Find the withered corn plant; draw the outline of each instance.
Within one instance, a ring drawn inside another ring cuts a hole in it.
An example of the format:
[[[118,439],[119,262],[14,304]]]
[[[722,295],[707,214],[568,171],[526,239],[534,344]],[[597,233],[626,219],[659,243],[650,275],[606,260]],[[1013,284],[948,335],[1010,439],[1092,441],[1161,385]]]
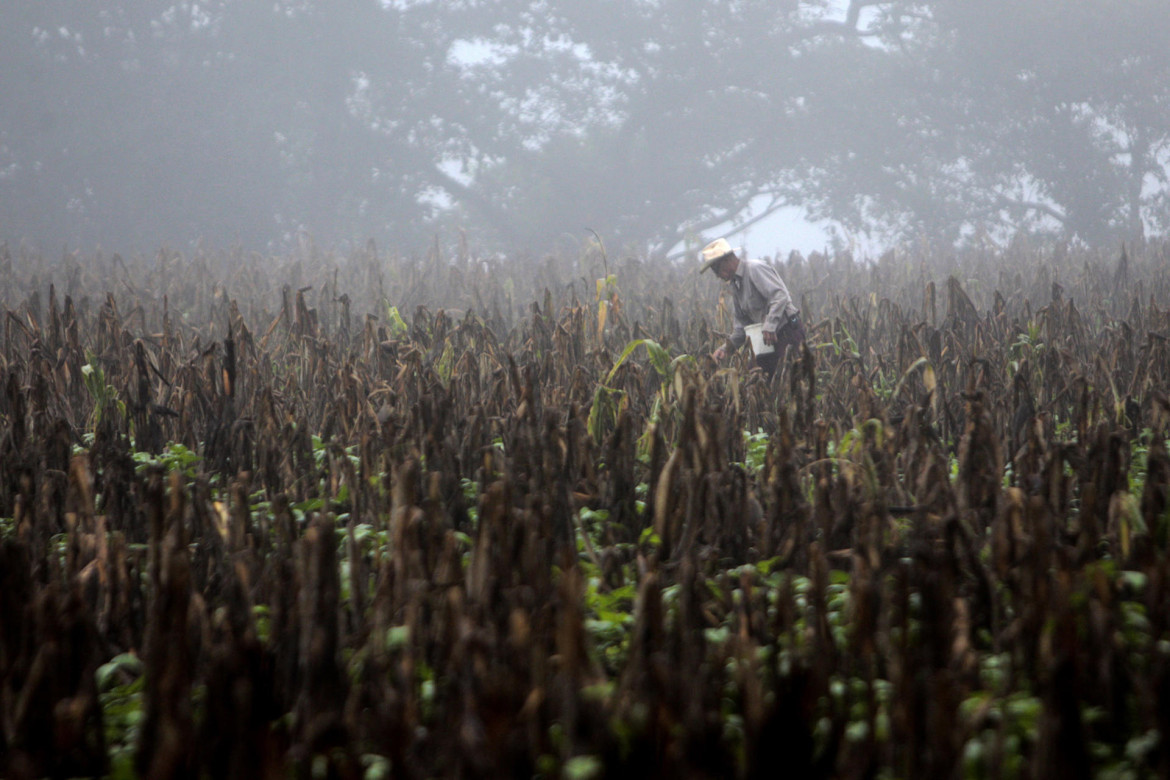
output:
[[[872,263],[818,255],[777,261],[801,307],[810,339],[772,379],[752,370],[747,354],[718,367],[706,357],[730,328],[727,292],[689,267],[587,251],[578,257],[393,256],[371,244],[345,257],[309,247],[287,258],[229,253],[46,257],[0,248],[0,774],[6,777],[373,777],[628,776],[1011,777],[1170,774],[1170,354],[1170,246],[1151,245],[1110,255],[1023,246],[966,256],[892,253]]]

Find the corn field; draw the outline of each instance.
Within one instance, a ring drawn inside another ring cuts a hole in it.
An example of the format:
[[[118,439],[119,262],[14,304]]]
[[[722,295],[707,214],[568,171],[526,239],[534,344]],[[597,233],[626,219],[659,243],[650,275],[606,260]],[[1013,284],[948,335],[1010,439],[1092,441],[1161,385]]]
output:
[[[731,298],[716,280],[685,263],[606,256],[598,244],[573,257],[480,257],[467,247],[408,259],[368,246],[344,256],[307,245],[287,257],[227,252],[41,256],[0,247],[0,774],[6,777],[764,777],[1137,777],[1170,775],[1170,244],[1106,252],[1018,245],[979,253],[894,252],[872,262],[816,254],[776,261],[801,310],[809,340],[772,378],[753,370],[749,353],[718,366],[708,356],[731,329]]]

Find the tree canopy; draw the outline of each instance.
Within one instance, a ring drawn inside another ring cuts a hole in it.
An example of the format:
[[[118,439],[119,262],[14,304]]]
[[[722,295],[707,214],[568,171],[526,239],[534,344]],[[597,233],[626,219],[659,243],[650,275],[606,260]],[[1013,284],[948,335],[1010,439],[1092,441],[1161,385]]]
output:
[[[327,243],[383,237],[419,247],[447,224],[469,229],[488,242],[539,249],[591,226],[617,242],[656,252],[728,223],[741,226],[790,204],[855,231],[952,242],[1031,231],[1103,244],[1167,231],[1170,128],[1170,18],[1157,0],[829,1],[723,0],[443,0],[127,2],[11,1],[0,15],[0,237],[116,247],[199,240],[261,248],[292,240],[302,230]]]

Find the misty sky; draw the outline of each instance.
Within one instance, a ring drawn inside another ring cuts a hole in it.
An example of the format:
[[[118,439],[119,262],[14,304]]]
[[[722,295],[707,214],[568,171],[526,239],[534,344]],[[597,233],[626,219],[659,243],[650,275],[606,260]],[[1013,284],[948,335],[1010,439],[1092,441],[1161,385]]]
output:
[[[985,3],[937,2],[638,0],[601,7],[570,0],[503,0],[481,9],[430,0],[328,4],[316,0],[57,3],[7,0],[0,19],[0,239],[42,246],[149,251],[156,246],[235,246],[279,252],[309,234],[322,246],[361,246],[368,237],[414,250],[464,235],[487,249],[544,251],[591,229],[633,252],[660,252],[749,223],[733,240],[754,255],[839,248],[879,252],[889,241],[1007,241],[1017,234],[1106,245],[1165,232],[1170,223],[1170,14],[1154,0],[989,0]]]

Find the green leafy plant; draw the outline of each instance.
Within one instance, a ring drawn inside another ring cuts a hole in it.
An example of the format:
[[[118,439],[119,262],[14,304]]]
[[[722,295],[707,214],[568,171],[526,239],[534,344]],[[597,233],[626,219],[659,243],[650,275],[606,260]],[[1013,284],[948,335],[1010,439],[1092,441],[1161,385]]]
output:
[[[178,442],[169,442],[162,452],[156,455],[152,453],[141,451],[134,452],[132,457],[136,465],[136,471],[141,472],[146,468],[152,466],[158,466],[169,472],[176,470],[184,474],[188,479],[192,479],[196,476],[198,464],[202,461],[202,457],[197,452]]]
[[[651,366],[658,376],[660,383],[659,391],[652,404],[648,424],[658,423],[663,407],[668,401],[677,372],[682,365],[696,365],[693,356],[682,354],[672,358],[669,352],[653,339],[634,339],[626,345],[621,354],[595,392],[588,423],[589,431],[595,441],[600,441],[604,434],[615,425],[624,399],[624,392],[611,386],[620,368],[640,346],[645,349]],[[649,447],[645,432],[639,446],[641,454]]]
[[[94,404],[89,423],[91,430],[95,432],[103,417],[116,410],[124,419],[126,415],[125,403],[119,399],[117,389],[107,382],[104,370],[97,363],[94,354],[87,352],[87,362],[81,368],[84,385]]]
[[[131,653],[124,653],[116,656],[98,668],[95,674],[105,731],[105,738],[110,760],[112,777],[134,778],[133,760],[145,713],[143,697],[145,686],[144,668],[141,659]]]
[[[749,473],[758,474],[764,467],[770,437],[760,428],[754,433],[744,430],[743,435],[745,450],[745,458],[744,465]]]
[[[385,308],[386,319],[389,329],[389,335],[393,338],[400,339],[405,337],[409,332],[409,328],[400,314],[397,306],[392,305],[387,301],[383,299],[383,304]]]

